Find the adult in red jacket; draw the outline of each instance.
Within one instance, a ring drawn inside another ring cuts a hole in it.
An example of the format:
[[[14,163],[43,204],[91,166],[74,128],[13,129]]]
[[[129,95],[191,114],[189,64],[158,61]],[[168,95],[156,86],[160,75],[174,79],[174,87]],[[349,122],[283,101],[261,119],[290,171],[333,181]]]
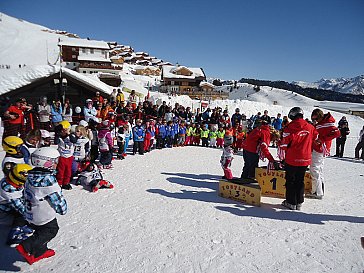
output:
[[[315,126],[318,133],[318,140],[313,146],[312,157],[312,161],[310,169],[311,174],[312,178],[312,187],[311,194],[307,194],[306,197],[318,199],[322,199],[324,194],[324,179],[323,174],[324,160],[326,156],[330,155],[330,152],[332,140],[340,136],[340,131],[335,125],[335,120],[330,113],[325,114],[319,109],[314,109],[311,115],[312,122],[315,122]]]
[[[304,180],[305,172],[311,161],[312,147],[313,143],[317,138],[318,133],[313,126],[303,119],[303,110],[298,107],[293,107],[289,113],[289,117],[292,121],[284,128],[282,140],[279,145],[280,149],[285,150],[285,155],[283,159],[285,160],[286,182],[286,200],[283,201],[282,205],[293,210],[300,210],[301,206],[304,201]]]
[[[243,145],[243,152],[244,164],[243,171],[240,178],[255,178],[255,168],[258,167],[259,158],[267,158],[270,162],[274,162],[274,158],[270,153],[268,148],[271,141],[271,131],[269,125],[265,124],[260,125],[262,126],[256,128],[249,133]]]

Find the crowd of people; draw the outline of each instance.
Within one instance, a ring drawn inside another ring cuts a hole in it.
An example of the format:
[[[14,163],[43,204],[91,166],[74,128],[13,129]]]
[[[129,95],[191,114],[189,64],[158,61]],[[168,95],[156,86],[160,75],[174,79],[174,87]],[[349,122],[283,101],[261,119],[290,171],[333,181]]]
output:
[[[332,140],[337,138],[337,157],[343,156],[346,137],[350,132],[345,116],[341,119],[337,128],[330,113],[324,113],[319,108],[312,111],[310,120],[304,118],[303,110],[298,107],[293,107],[286,117],[279,113],[272,119],[267,110],[247,118],[237,107],[234,114],[230,116],[227,109],[218,108],[192,111],[190,107],[185,107],[176,103],[173,107],[164,102],[159,106],[147,101],[138,104],[134,91],[126,101],[121,91],[111,102],[97,93],[94,98],[86,100],[83,109],[77,105],[74,109],[68,99],[63,105],[58,99],[49,105],[46,97],[42,97],[39,103],[34,107],[28,104],[24,98],[20,98],[3,113],[4,123],[3,147],[6,153],[2,166],[4,177],[0,183],[0,210],[13,215],[14,220],[6,242],[10,245],[15,245],[19,253],[31,264],[41,259],[53,256],[55,252],[47,247],[47,243],[56,236],[58,229],[56,213],[64,215],[67,210],[67,203],[63,195],[63,190],[72,190],[72,184],[81,185],[94,193],[103,188],[113,188],[113,184],[103,178],[102,173],[113,168],[112,159],[125,159],[130,141],[134,144],[129,154],[144,154],[154,150],[192,145],[222,149],[223,153],[220,160],[225,179],[232,179],[231,163],[234,155],[242,149],[244,161],[241,179],[255,178],[255,171],[260,159],[268,159],[268,169],[284,169],[286,173],[286,199],[281,205],[293,210],[300,210],[304,200],[304,175],[309,165],[312,177],[312,192],[305,197],[322,199],[324,192],[323,168],[325,159],[329,154]],[[278,159],[274,158],[268,147],[278,147]],[[359,143],[363,143],[363,129]],[[356,154],[364,147],[360,145]],[[54,139],[50,138],[54,131]]]

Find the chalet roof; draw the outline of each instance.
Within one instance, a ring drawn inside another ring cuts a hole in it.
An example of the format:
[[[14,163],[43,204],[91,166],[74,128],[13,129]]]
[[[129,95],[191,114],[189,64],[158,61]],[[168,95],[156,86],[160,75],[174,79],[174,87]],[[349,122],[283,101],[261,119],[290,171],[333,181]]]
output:
[[[138,65],[133,67],[135,68],[133,69],[138,70],[149,69],[155,71],[160,69],[158,67],[150,66],[146,66]]]
[[[115,56],[110,57],[110,60],[118,60],[123,57],[117,55]]]
[[[163,78],[188,79],[194,79],[200,77],[205,77],[205,75],[202,69],[203,68],[194,68],[182,66],[164,65],[163,66],[162,70],[163,72]],[[187,69],[193,73],[189,76],[181,75],[174,74],[178,71],[182,69]]]
[[[208,82],[204,81],[203,80],[200,84],[200,87],[205,86],[207,86],[212,88],[216,87],[214,85]]]
[[[161,63],[163,61],[160,59],[152,59],[152,63],[155,64]]]
[[[149,54],[145,52],[135,52],[136,55],[142,55],[149,56]]]
[[[39,65],[35,66],[27,66],[21,69],[13,69],[0,71],[0,96],[14,90],[33,83],[37,81],[51,76],[60,73],[60,67],[51,65]],[[90,75],[82,74],[72,70],[66,68],[62,68],[62,73],[76,80],[85,84],[106,94],[110,95],[112,92],[112,87],[100,81],[95,74]]]
[[[64,46],[71,46],[85,48],[105,49],[109,50],[110,48],[109,44],[107,42],[94,40],[81,39],[73,38],[62,38],[58,44]]]
[[[103,57],[91,54],[87,54],[89,55],[82,55],[78,56],[78,60],[81,61],[87,61],[104,62],[110,62],[112,61],[108,58],[103,58]]]

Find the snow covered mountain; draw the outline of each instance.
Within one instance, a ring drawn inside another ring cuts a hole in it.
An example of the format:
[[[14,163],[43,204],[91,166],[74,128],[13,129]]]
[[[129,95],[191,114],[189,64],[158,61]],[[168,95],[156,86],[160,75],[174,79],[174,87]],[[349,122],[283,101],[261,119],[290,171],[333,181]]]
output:
[[[364,75],[362,75],[352,78],[346,78],[326,79],[322,79],[313,83],[309,83],[300,81],[291,82],[294,84],[307,88],[314,88],[330,90],[343,93],[349,94],[360,95],[364,95]]]

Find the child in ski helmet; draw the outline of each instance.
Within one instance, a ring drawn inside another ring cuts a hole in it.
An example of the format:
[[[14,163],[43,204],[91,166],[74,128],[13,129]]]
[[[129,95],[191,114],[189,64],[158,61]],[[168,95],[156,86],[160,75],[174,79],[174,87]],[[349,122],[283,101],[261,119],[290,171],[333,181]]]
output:
[[[220,160],[221,166],[224,172],[224,174],[223,178],[226,179],[232,179],[233,177],[231,169],[230,170],[231,163],[233,159],[233,150],[232,146],[233,142],[233,137],[231,136],[226,136],[225,134],[224,141],[224,146],[222,155]]]
[[[16,136],[9,136],[5,138],[4,138],[2,143],[3,149],[6,153],[6,154],[2,162],[2,170],[4,174],[4,176],[8,175],[11,169],[17,164],[21,163],[25,163],[24,156],[24,155],[21,150],[21,148],[24,143],[22,139]]]
[[[77,140],[75,136],[71,133],[71,124],[67,121],[61,121],[56,129],[59,133],[59,138],[55,142],[55,144],[58,144],[58,151],[60,155],[59,161],[57,167],[57,180],[62,189],[70,190],[73,187],[70,185],[71,177],[71,172],[73,159],[74,145]]]
[[[13,220],[12,227],[8,235],[7,244],[11,246],[11,245],[18,244],[25,239],[32,235],[33,231],[30,227],[27,226],[27,223],[24,218],[24,214],[25,210],[23,194],[24,184],[26,180],[27,174],[32,168],[29,164],[16,164],[12,169],[8,175],[3,178],[0,182],[0,211],[10,215],[14,216]]]
[[[55,237],[59,229],[56,217],[56,213],[63,215],[67,213],[67,204],[64,198],[60,187],[57,182],[55,172],[60,155],[58,151],[51,147],[43,147],[35,150],[31,156],[31,162],[34,168],[28,172],[28,176],[25,185],[24,195],[25,201],[25,218],[30,223],[30,227],[34,229],[34,234],[19,244],[16,248],[18,252],[22,255],[30,265],[42,259],[56,255],[53,249],[48,249],[47,243]]]

